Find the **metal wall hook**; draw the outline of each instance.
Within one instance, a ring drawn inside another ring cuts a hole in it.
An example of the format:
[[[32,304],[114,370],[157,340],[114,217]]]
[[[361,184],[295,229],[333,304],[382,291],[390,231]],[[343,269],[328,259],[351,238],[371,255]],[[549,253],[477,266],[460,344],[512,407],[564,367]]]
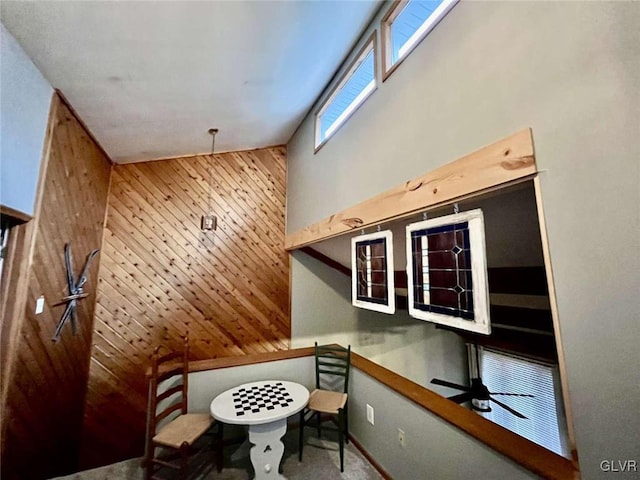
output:
[[[459,206],[457,202],[455,203],[454,204],[454,213],[457,214],[459,213]]]

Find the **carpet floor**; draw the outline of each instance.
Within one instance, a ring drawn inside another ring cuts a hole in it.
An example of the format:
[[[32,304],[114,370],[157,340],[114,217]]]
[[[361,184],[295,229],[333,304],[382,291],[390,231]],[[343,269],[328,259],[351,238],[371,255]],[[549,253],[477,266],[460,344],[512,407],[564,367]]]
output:
[[[290,480],[326,480],[337,479],[360,480],[378,480],[383,478],[351,443],[345,446],[344,474],[340,472],[339,451],[336,439],[331,432],[323,432],[323,438],[318,440],[312,429],[306,429],[302,463],[298,461],[298,430],[294,429],[283,436],[285,450],[282,461],[282,475]],[[227,446],[224,450],[224,468],[219,474],[215,467],[214,452],[208,452],[200,456],[199,460],[194,462],[189,479],[200,480],[249,480],[255,478],[249,455],[251,445],[246,439],[243,443]],[[51,480],[144,480],[144,474],[140,457],[114,464],[61,477]],[[167,479],[172,477],[167,475]]]

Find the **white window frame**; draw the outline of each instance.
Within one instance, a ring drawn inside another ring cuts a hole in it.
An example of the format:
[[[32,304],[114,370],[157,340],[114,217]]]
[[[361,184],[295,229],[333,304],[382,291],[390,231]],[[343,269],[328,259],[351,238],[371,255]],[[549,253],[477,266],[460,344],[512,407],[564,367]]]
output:
[[[328,97],[323,101],[320,107],[315,114],[315,139],[314,143],[316,152],[340,129],[353,114],[377,88],[378,83],[377,78],[377,59],[376,34],[375,30],[365,43],[349,67],[335,86]],[[365,59],[372,52],[373,55],[374,73],[373,79],[352,102],[333,123],[327,130],[325,138],[321,139],[321,122],[322,116],[331,104],[334,99],[338,96],[342,89]]]
[[[392,40],[391,30],[393,23],[403,10],[407,4],[409,0],[396,0],[387,13],[383,18],[381,22],[382,42],[383,72],[383,83],[402,62],[415,48],[435,27],[448,13],[460,0],[444,0],[425,21],[412,35],[399,52],[397,60],[393,63]]]
[[[391,314],[395,313],[395,298],[394,267],[392,233],[389,229],[384,231],[357,236],[351,239],[351,254],[352,276],[352,305],[359,308],[367,309],[383,313]],[[387,297],[387,304],[370,302],[358,299],[357,291],[358,279],[358,273],[356,253],[356,247],[358,243],[364,242],[377,239],[385,239],[386,273],[386,280],[388,296]]]
[[[481,209],[467,211],[426,220],[406,225],[406,250],[407,262],[406,267],[408,290],[408,308],[410,316],[419,319],[468,331],[487,335],[491,334],[491,328],[489,310],[489,300],[487,264],[483,213]],[[472,283],[474,311],[474,320],[439,313],[425,311],[415,307],[414,284],[413,274],[412,233],[416,231],[463,222],[468,223],[471,258]]]

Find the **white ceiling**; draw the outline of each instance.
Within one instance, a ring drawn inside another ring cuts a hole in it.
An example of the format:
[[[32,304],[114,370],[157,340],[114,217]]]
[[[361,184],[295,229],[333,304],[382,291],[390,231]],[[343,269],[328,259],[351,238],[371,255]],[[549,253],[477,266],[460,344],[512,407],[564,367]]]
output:
[[[2,1],[0,20],[13,35],[54,88],[60,89],[113,160],[122,163],[209,152],[212,146],[208,128],[217,127],[216,152],[250,149],[287,143],[311,106],[379,7],[379,0],[335,1],[239,1],[36,1]]]

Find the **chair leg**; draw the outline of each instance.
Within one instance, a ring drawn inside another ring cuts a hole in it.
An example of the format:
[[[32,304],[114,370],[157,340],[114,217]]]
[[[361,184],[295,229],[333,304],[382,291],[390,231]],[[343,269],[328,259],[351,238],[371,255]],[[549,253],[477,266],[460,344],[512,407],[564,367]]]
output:
[[[154,467],[153,458],[155,449],[150,440],[148,445],[147,450],[144,461],[143,460],[143,465],[145,469],[145,480],[149,480],[153,477],[154,471]]]
[[[188,461],[189,445],[187,442],[183,442],[180,448],[181,461],[180,474],[179,476],[180,480],[186,480],[188,475]]]
[[[319,439],[321,436],[321,416],[320,412],[318,412],[314,415],[316,415],[317,427],[317,433]]]
[[[302,461],[303,443],[303,438],[305,422],[304,417],[305,412],[304,409],[300,412],[299,438],[299,461]]]
[[[344,473],[344,445],[345,423],[345,413],[343,409],[338,409],[338,420],[339,426],[338,430],[339,442],[340,464],[340,471]]]
[[[349,422],[348,417],[349,419],[348,412],[348,404],[349,403],[345,404],[344,413],[344,427],[345,441],[348,445],[349,441],[349,430],[348,425],[349,427]]]
[[[218,428],[217,426],[216,445],[216,462],[217,472],[220,473],[223,467],[223,450],[224,446],[223,425],[221,422],[217,422]]]

